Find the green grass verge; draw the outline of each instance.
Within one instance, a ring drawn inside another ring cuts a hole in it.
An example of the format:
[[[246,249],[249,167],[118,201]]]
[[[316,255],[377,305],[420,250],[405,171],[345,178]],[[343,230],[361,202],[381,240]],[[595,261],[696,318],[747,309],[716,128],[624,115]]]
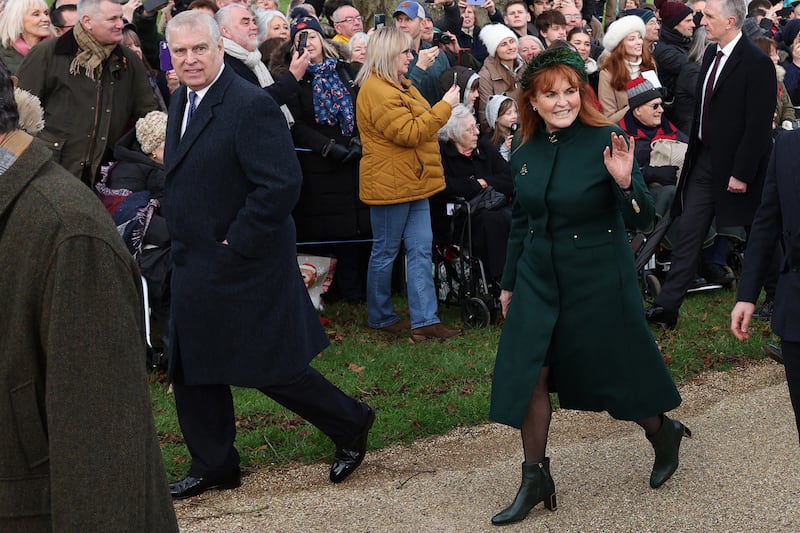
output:
[[[332,321],[326,328],[333,343],[312,365],[347,393],[368,402],[380,411],[368,442],[371,449],[410,442],[416,439],[445,433],[454,427],[480,424],[487,421],[491,376],[500,328],[496,326],[467,332],[464,336],[444,343],[430,342],[417,344],[367,329],[365,307],[342,304],[329,306],[322,315]],[[757,322],[750,343],[739,343],[729,332],[729,314],[734,302],[734,292],[729,289],[688,296],[682,308],[679,327],[674,331],[652,330],[675,380],[682,383],[705,370],[726,370],[750,360],[764,358],[759,346],[772,337],[767,322]],[[238,429],[236,445],[242,457],[242,466],[249,471],[263,469],[295,461],[312,462],[329,460],[334,449],[330,441],[312,426],[255,390],[234,388],[234,397]],[[161,374],[150,375],[154,415],[169,479],[186,474],[190,460],[177,421],[173,399]],[[440,315],[447,325],[460,322],[460,310],[446,307]],[[396,309],[405,309],[405,301],[397,299]]]

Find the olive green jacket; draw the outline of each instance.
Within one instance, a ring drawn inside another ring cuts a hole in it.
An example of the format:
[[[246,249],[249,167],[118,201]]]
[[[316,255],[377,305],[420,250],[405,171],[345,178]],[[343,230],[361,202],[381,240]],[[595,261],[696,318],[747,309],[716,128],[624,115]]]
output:
[[[69,71],[71,63],[79,51],[73,32],[69,31],[60,37],[46,40],[31,49],[23,61],[17,74],[20,87],[39,97],[45,112],[45,127],[38,137],[47,144],[54,153],[54,159],[75,176],[81,178],[89,185],[93,185],[100,164],[112,160],[114,143],[141,117],[157,108],[144,65],[140,59],[127,47],[117,46],[106,61],[99,81],[93,81],[82,73],[73,76]]]
[[[31,533],[49,531],[87,532],[92,531],[177,532],[177,526],[152,417],[145,367],[144,327],[139,273],[106,211],[91,191],[50,160],[50,150],[36,139],[0,179],[0,344],[0,531]]]

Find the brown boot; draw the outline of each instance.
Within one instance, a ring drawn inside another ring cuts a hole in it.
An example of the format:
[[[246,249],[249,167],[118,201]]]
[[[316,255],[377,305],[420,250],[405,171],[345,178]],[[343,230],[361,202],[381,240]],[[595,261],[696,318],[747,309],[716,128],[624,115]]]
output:
[[[462,334],[461,329],[450,329],[439,323],[413,329],[412,332],[412,337],[415,342],[419,342],[429,339],[445,340]]]
[[[409,331],[410,327],[410,321],[406,319],[402,319],[387,326],[378,329],[385,332],[398,335]]]

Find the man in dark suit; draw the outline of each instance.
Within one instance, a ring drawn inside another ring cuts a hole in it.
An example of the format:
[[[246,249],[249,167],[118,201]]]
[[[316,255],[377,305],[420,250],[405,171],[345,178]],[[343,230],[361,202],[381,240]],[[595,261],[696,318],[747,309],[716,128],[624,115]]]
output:
[[[672,253],[670,269],[662,290],[646,313],[648,321],[673,328],[677,322],[679,308],[696,271],[700,257],[703,239],[714,216],[718,226],[750,226],[759,203],[765,171],[772,143],[771,128],[775,105],[775,70],[768,57],[751,43],[740,31],[745,18],[744,3],[736,0],[707,0],[701,23],[706,29],[708,39],[714,43],[706,51],[698,83],[693,127],[683,172],[672,208],[672,214],[677,217],[678,234]]]
[[[761,284],[768,272],[775,247],[782,235],[785,248],[785,260],[779,276],[772,319],[772,329],[780,337],[784,364],[791,401],[795,412],[797,428],[800,434],[800,159],[796,156],[800,150],[800,131],[782,133],[777,138],[769,164],[761,203],[753,223],[747,248],[742,276],[738,291],[737,302],[731,314],[731,331],[741,341],[749,339],[750,333],[749,326],[761,288]]]
[[[210,489],[230,489],[240,485],[239,456],[234,446],[235,428],[231,385],[255,388],[314,424],[334,441],[337,453],[329,475],[332,482],[341,482],[358,467],[365,455],[368,432],[376,416],[372,408],[347,396],[308,365],[329,343],[309,299],[296,262],[294,223],[290,215],[300,192],[301,174],[285,119],[270,96],[223,65],[224,46],[215,20],[201,11],[186,11],[173,18],[166,29],[173,65],[184,86],[172,96],[165,151],[167,220],[172,242],[173,267],[172,286],[170,376],[173,381],[178,418],[193,461],[186,477],[170,485],[173,498],[188,498]]]

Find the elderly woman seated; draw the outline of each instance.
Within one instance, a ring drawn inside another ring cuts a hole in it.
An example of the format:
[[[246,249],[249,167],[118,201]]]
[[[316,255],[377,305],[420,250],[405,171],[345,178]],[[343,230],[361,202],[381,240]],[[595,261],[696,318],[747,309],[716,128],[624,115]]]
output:
[[[486,195],[489,187],[506,197],[493,209],[480,208],[473,211],[472,226],[472,254],[482,260],[489,281],[499,281],[503,270],[511,218],[510,202],[514,193],[510,166],[487,140],[479,142],[478,127],[471,108],[462,104],[453,108],[449,121],[439,132],[440,149],[446,184],[446,190],[436,199],[460,197],[468,201],[477,199],[478,195]]]
[[[659,218],[667,213],[673,200],[689,137],[669,121],[664,114],[662,94],[648,81],[640,77],[630,81],[627,86],[627,95],[630,108],[620,121],[619,126],[635,139],[635,156],[654,199],[656,214]],[[717,228],[713,222],[705,240],[700,274],[709,282],[726,285],[735,280],[732,270],[726,268],[730,239],[744,241],[743,227]],[[665,247],[670,248],[678,230],[677,224],[673,224],[664,241]],[[672,159],[672,161],[655,161],[661,159]]]

